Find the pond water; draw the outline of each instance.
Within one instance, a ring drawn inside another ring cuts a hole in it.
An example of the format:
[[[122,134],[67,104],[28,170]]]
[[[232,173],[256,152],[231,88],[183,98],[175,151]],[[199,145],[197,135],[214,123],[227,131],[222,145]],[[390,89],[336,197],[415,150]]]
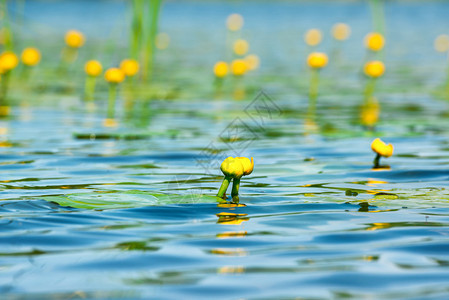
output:
[[[318,21],[324,12],[322,28],[353,15],[354,35],[362,37],[369,29],[367,3],[318,4],[283,2],[279,4],[167,2],[162,17],[162,26],[175,40],[172,52],[162,53],[160,69],[174,53],[185,67],[170,79],[182,80],[178,99],[152,100],[133,113],[120,113],[118,128],[103,127],[105,111],[101,103],[96,111],[90,113],[76,95],[39,94],[40,104],[29,94],[16,93],[17,100],[10,117],[0,119],[0,292],[3,299],[290,299],[294,298],[321,299],[446,299],[449,295],[449,138],[448,101],[432,96],[445,77],[443,59],[432,52],[433,39],[449,21],[442,14],[448,3],[394,3],[386,7],[387,18],[393,24],[390,35],[397,35],[410,25],[424,41],[412,49],[416,35],[403,34],[399,43],[392,42],[387,60],[393,66],[380,85],[377,96],[381,106],[381,119],[374,132],[358,124],[359,109],[362,99],[363,79],[347,70],[359,66],[363,58],[358,39],[348,41],[347,50],[356,52],[359,58],[349,61],[350,53],[339,68],[330,66],[323,74],[323,84],[316,115],[307,115],[307,72],[294,75],[294,67],[303,68],[299,58],[290,66],[285,53],[301,53],[300,39],[290,49],[285,41]],[[205,62],[196,56],[192,41],[211,33],[211,44],[217,48],[220,42],[213,34],[219,27],[204,28],[215,18],[225,19],[228,13],[240,10],[248,20],[248,34],[267,63],[259,77],[248,78],[248,89],[244,100],[236,101],[228,94],[213,98],[209,69],[217,57],[209,51]],[[226,156],[254,156],[255,167],[252,174],[242,179],[239,204],[217,203],[213,198],[223,179],[218,166]],[[371,141],[378,136],[395,145],[395,155],[381,161],[383,168],[372,168],[374,155],[370,148]],[[36,22],[54,22],[44,17],[53,13],[44,2],[30,1],[30,13]],[[282,42],[273,49],[266,46],[267,38],[256,35],[258,28],[267,29]],[[117,14],[124,5],[120,1],[102,6],[109,14]],[[178,24],[197,11],[203,12],[183,29]],[[190,40],[182,32],[193,27],[198,32]],[[279,20],[274,27],[267,26],[264,16]],[[75,19],[90,1],[80,1]],[[294,18],[294,12],[309,16],[302,22]],[[415,23],[415,11],[421,11],[422,23]],[[190,64],[208,70],[204,73],[194,72]],[[32,14],[33,4],[41,8],[42,15]],[[93,209],[84,208],[85,202],[96,200]],[[177,36],[191,42],[175,44]],[[74,9],[60,6],[61,11]],[[176,69],[173,62],[167,69]]]

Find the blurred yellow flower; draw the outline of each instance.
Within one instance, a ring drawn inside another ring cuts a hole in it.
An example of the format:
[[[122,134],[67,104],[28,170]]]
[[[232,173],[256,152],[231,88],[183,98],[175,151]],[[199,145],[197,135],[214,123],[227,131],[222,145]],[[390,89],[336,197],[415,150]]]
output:
[[[246,62],[248,66],[249,70],[255,70],[259,67],[260,63],[260,60],[258,56],[254,54],[249,54],[251,55],[247,55],[244,59]]]
[[[41,58],[41,54],[39,50],[37,48],[29,47],[23,50],[21,54],[21,59],[24,65],[30,66],[34,66],[38,64],[39,63]]]
[[[242,39],[238,39],[234,42],[233,49],[235,54],[241,56],[245,55],[248,52],[249,48],[249,44],[246,40]]]
[[[15,68],[18,65],[19,61],[18,57],[17,56],[14,52],[10,51],[4,51],[0,56],[0,70],[2,70],[2,72],[6,72],[11,70]]]
[[[108,82],[117,84],[122,82],[125,78],[125,75],[121,69],[117,68],[109,68],[105,73],[105,78]]]
[[[158,50],[163,50],[167,49],[170,43],[170,37],[167,33],[161,32],[163,33],[159,33],[156,35],[155,42],[156,48],[160,49]]]
[[[375,97],[371,97],[366,104],[363,105],[362,108],[360,115],[361,121],[362,124],[366,126],[374,126],[378,121],[380,113],[380,107],[378,102],[376,98]]]
[[[324,67],[326,66],[328,62],[328,58],[326,54],[324,53],[316,52],[314,52],[308,55],[307,62],[308,66],[315,69],[319,69]]]
[[[79,48],[83,46],[85,41],[84,35],[80,32],[76,30],[69,30],[65,35],[65,41],[67,45],[68,46],[72,48]]]
[[[308,46],[314,46],[319,45],[322,39],[322,34],[320,30],[316,29],[311,29],[307,31],[304,37],[304,40]]]
[[[248,66],[245,60],[241,59],[235,59],[237,60],[233,60],[231,64],[231,70],[234,76],[241,76],[245,74],[248,70]]]
[[[336,23],[332,28],[332,34],[335,39],[341,41],[348,39],[351,33],[351,29],[348,24],[342,23]]]
[[[252,173],[254,166],[254,162],[253,158],[249,159],[245,157],[227,157],[222,163],[220,168],[224,175],[239,179],[240,178],[245,175],[248,175]]]
[[[131,77],[137,74],[139,70],[139,64],[136,60],[132,59],[124,59],[120,64],[120,68],[125,75],[129,77]]]
[[[441,35],[440,35],[435,39],[434,46],[436,51],[441,52],[448,52],[449,50],[449,35],[443,34]]]
[[[227,75],[228,71],[229,68],[227,63],[223,61],[218,61],[214,66],[214,73],[216,77],[221,78],[225,77]]]
[[[95,77],[101,75],[102,71],[102,66],[100,62],[96,60],[90,60],[85,64],[84,69],[87,75]]]
[[[236,31],[240,30],[243,26],[244,22],[243,17],[239,14],[234,13],[234,14],[229,15],[226,22],[227,28],[231,31]]]
[[[385,40],[382,34],[374,32],[375,33],[369,33],[369,34],[365,36],[364,42],[366,47],[367,48],[372,51],[378,51],[382,50],[385,44]]]
[[[371,149],[376,153],[381,156],[385,157],[389,157],[392,156],[393,152],[394,149],[392,144],[387,144],[378,138],[377,138],[372,142],[371,147]]]
[[[385,65],[380,61],[370,61],[364,64],[364,73],[368,76],[374,78],[376,78],[380,77],[384,74],[385,70]]]

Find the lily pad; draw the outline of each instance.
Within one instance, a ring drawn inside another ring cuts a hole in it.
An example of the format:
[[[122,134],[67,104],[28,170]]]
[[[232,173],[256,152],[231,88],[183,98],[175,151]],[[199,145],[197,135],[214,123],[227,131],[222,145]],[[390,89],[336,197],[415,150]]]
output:
[[[165,194],[132,190],[130,191],[103,191],[88,193],[77,193],[64,195],[50,196],[43,197],[44,200],[57,203],[62,206],[67,206],[76,208],[100,210],[126,208],[149,206],[155,206],[173,204],[209,203],[219,203],[224,201],[220,198],[215,196],[199,194],[187,194],[183,195],[175,194]]]

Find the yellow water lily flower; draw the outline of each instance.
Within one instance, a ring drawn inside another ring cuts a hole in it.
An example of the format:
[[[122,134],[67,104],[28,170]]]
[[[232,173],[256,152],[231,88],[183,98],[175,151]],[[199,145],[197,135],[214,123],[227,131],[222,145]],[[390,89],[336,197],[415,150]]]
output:
[[[435,50],[439,52],[448,52],[449,50],[449,35],[443,34],[441,34],[435,39],[434,44]]]
[[[101,75],[102,71],[102,66],[100,62],[96,60],[90,60],[85,64],[84,69],[87,75],[95,77]]]
[[[243,56],[244,55],[249,51],[249,44],[246,40],[242,39],[238,39],[234,42],[233,49],[235,54],[239,56]]]
[[[244,171],[243,170],[243,175],[245,176],[251,174],[254,168],[254,161],[252,156],[251,159],[249,159],[245,157],[236,157],[236,159],[237,159],[242,163]]]
[[[65,38],[66,45],[72,48],[79,48],[83,46],[85,42],[85,40],[84,36],[80,31],[74,30],[70,30],[66,33]]]
[[[233,60],[231,64],[231,70],[234,76],[241,76],[245,74],[248,70],[248,65],[245,60],[241,59],[235,59],[237,60]]]
[[[251,174],[254,168],[254,162],[253,158],[249,159],[245,157],[227,157],[223,162],[220,168],[223,173],[225,177],[217,195],[217,197],[224,198],[224,196],[231,180],[233,180],[233,183],[231,195],[234,202],[238,203],[238,194],[240,183],[240,179],[242,176]]]
[[[40,51],[36,48],[32,47],[28,47],[23,50],[21,54],[21,59],[24,65],[29,66],[33,66],[37,65],[40,61],[41,57],[41,55]]]
[[[232,157],[227,157],[222,163],[220,167],[220,168],[224,175],[229,176],[233,178],[241,178],[244,174],[244,167],[242,162],[240,159]]]
[[[131,77],[137,74],[139,70],[139,63],[134,59],[124,59],[120,64],[120,68],[125,75],[129,77]]]
[[[258,56],[254,54],[248,54],[244,59],[246,62],[249,70],[255,70],[259,67],[260,63],[260,60]]]
[[[381,138],[377,138],[372,142],[371,147],[371,149],[376,153],[381,156],[385,157],[389,157],[392,156],[394,148],[392,144],[387,144],[380,139]]]
[[[116,84],[120,83],[125,79],[125,75],[121,69],[117,68],[109,68],[105,73],[105,78],[108,82]]]
[[[219,61],[214,65],[214,69],[213,69],[215,77],[222,78],[226,76],[228,72],[229,68],[228,64],[227,63],[223,61]]]
[[[326,66],[328,62],[328,56],[324,53],[316,52],[314,52],[308,55],[307,62],[308,66],[314,69],[320,69]]]
[[[365,75],[370,76],[368,77],[376,78],[380,77],[384,74],[385,70],[385,66],[383,62],[379,61],[368,61],[364,66],[364,71]]]
[[[244,22],[243,17],[239,14],[234,13],[234,14],[229,15],[226,21],[227,28],[231,31],[236,31],[240,30],[243,26]]]
[[[320,30],[318,29],[311,29],[307,31],[304,37],[304,40],[308,46],[314,46],[319,45],[322,39],[322,34]]]
[[[332,28],[332,34],[335,40],[341,41],[345,40],[349,38],[351,32],[351,28],[347,24],[343,23],[336,23]]]
[[[370,33],[367,35],[365,37],[364,41],[365,45],[369,50],[377,52],[383,49],[385,42],[385,40],[382,34],[375,32],[374,33]]]
[[[17,56],[14,52],[10,51],[4,51],[0,56],[0,70],[1,68],[2,72],[6,72],[11,70],[15,68],[18,65],[19,61],[18,57]]]

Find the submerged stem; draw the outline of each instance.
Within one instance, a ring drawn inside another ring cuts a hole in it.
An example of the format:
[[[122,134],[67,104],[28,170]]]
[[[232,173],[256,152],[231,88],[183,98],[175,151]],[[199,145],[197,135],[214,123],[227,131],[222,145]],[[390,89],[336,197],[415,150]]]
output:
[[[225,175],[225,178],[224,178],[219,190],[216,196],[224,199],[226,197],[224,196],[229,185],[231,180],[232,180],[232,177]]]

